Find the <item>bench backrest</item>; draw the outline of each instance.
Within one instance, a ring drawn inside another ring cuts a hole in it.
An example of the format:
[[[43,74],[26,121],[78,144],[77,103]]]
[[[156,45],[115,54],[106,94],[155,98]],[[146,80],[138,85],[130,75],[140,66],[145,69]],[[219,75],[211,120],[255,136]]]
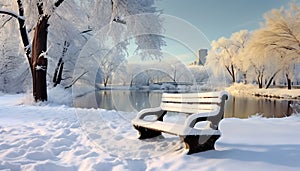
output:
[[[162,98],[161,104],[161,108],[164,110],[176,112],[180,112],[190,114],[197,113],[214,111],[219,109],[222,101],[222,96],[227,93],[225,92],[209,92],[205,93],[183,93],[179,94],[171,93],[163,93]]]
[[[224,106],[225,102],[228,98],[228,93],[224,91],[222,92],[218,92],[196,93],[183,93],[179,94],[169,93],[163,93],[162,98],[161,104],[160,105],[162,109],[163,110],[184,113],[189,114],[200,113],[204,113],[202,112],[209,113],[215,113],[217,114],[207,118],[205,119],[208,120],[212,122],[213,126],[217,129],[220,120],[223,119],[224,115]],[[195,123],[199,121],[201,120],[195,120]],[[214,112],[216,111],[220,111],[218,113]]]

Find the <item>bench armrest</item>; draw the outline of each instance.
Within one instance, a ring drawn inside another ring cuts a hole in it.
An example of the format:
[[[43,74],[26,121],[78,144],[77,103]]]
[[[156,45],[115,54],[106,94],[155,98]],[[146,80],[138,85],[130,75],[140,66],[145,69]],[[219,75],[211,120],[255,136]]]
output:
[[[215,111],[204,113],[199,113],[193,114],[188,116],[187,119],[186,119],[184,124],[186,128],[193,128],[196,123],[196,121],[200,119],[201,118],[206,118],[215,116],[219,114],[219,110],[213,110]]]
[[[141,120],[145,118],[147,116],[151,115],[155,115],[157,116],[157,120],[159,120],[163,117],[166,112],[167,111],[162,110],[161,107],[158,107],[154,108],[149,108],[141,110],[134,119],[135,120]]]

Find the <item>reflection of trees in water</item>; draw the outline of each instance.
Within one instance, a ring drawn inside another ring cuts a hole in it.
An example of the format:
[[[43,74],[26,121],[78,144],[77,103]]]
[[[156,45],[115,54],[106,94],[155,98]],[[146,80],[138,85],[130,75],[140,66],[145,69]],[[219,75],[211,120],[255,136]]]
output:
[[[138,111],[139,111],[145,108],[151,107],[150,98],[149,100],[150,94],[150,92],[148,91],[144,92],[136,91],[130,91],[130,93],[129,97],[131,105]]]
[[[247,118],[252,115],[254,115],[259,114],[264,116],[265,117],[281,117],[290,116],[293,112],[290,104],[294,102],[285,100],[269,99],[262,98],[248,97],[239,97],[231,96],[229,100],[227,102],[226,100],[225,109],[225,117],[230,117]]]
[[[287,112],[285,113],[292,113],[293,112],[291,106],[292,101],[289,100],[287,103]]]
[[[97,104],[99,108],[111,110],[115,109],[115,107],[113,103],[112,92],[110,91],[99,91],[95,94],[97,94],[96,98]]]
[[[139,111],[145,108],[154,107],[159,106],[161,98],[161,92],[141,91],[137,90],[133,91],[123,90],[111,90],[107,91],[100,91],[88,94],[88,95],[80,97],[76,100],[76,107],[101,108],[111,110],[132,111],[134,110]],[[265,117],[283,117],[288,116],[297,111],[300,112],[300,105],[297,101],[259,98],[251,97],[236,97],[232,96],[225,102],[225,117],[247,118],[252,115],[259,114],[263,115]]]
[[[293,113],[300,113],[300,101],[289,101],[289,105],[290,109]]]
[[[100,108],[110,110],[132,111],[135,110],[139,111],[145,108],[154,107],[158,106],[160,102],[161,97],[161,93],[155,93],[148,91],[139,91],[117,90],[103,90],[96,93],[95,92],[96,96],[97,106],[88,106],[91,107]],[[89,98],[88,96],[81,102],[86,103],[84,102],[89,102]],[[88,105],[90,104],[85,104]]]

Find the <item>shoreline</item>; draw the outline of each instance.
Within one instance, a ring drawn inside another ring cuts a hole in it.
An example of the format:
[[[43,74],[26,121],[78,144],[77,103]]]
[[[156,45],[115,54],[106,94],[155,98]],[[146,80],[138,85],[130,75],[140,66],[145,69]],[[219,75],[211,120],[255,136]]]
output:
[[[259,89],[256,85],[250,84],[236,83],[224,89],[229,92],[232,95],[240,95],[242,94],[247,96],[260,97],[277,99],[292,100],[299,100],[300,102],[300,89],[293,89],[289,90],[286,88],[274,88],[264,89],[266,88]]]

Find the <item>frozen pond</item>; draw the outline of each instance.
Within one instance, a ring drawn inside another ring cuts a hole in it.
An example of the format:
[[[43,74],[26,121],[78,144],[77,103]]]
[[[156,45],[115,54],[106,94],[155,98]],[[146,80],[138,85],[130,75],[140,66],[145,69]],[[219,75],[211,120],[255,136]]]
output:
[[[153,107],[159,106],[161,97],[161,92],[157,91],[141,91],[137,90],[133,91],[127,90],[103,90],[97,92],[91,93],[80,97],[75,100],[75,104],[77,107],[96,108],[101,108],[110,110],[129,111],[138,111],[144,108]],[[247,118],[258,113],[266,117],[283,117],[288,116],[292,114],[292,110],[289,104],[293,103],[292,101],[277,99],[267,99],[263,98],[251,97],[240,96],[238,97],[232,96],[226,101],[225,110],[225,117]]]

